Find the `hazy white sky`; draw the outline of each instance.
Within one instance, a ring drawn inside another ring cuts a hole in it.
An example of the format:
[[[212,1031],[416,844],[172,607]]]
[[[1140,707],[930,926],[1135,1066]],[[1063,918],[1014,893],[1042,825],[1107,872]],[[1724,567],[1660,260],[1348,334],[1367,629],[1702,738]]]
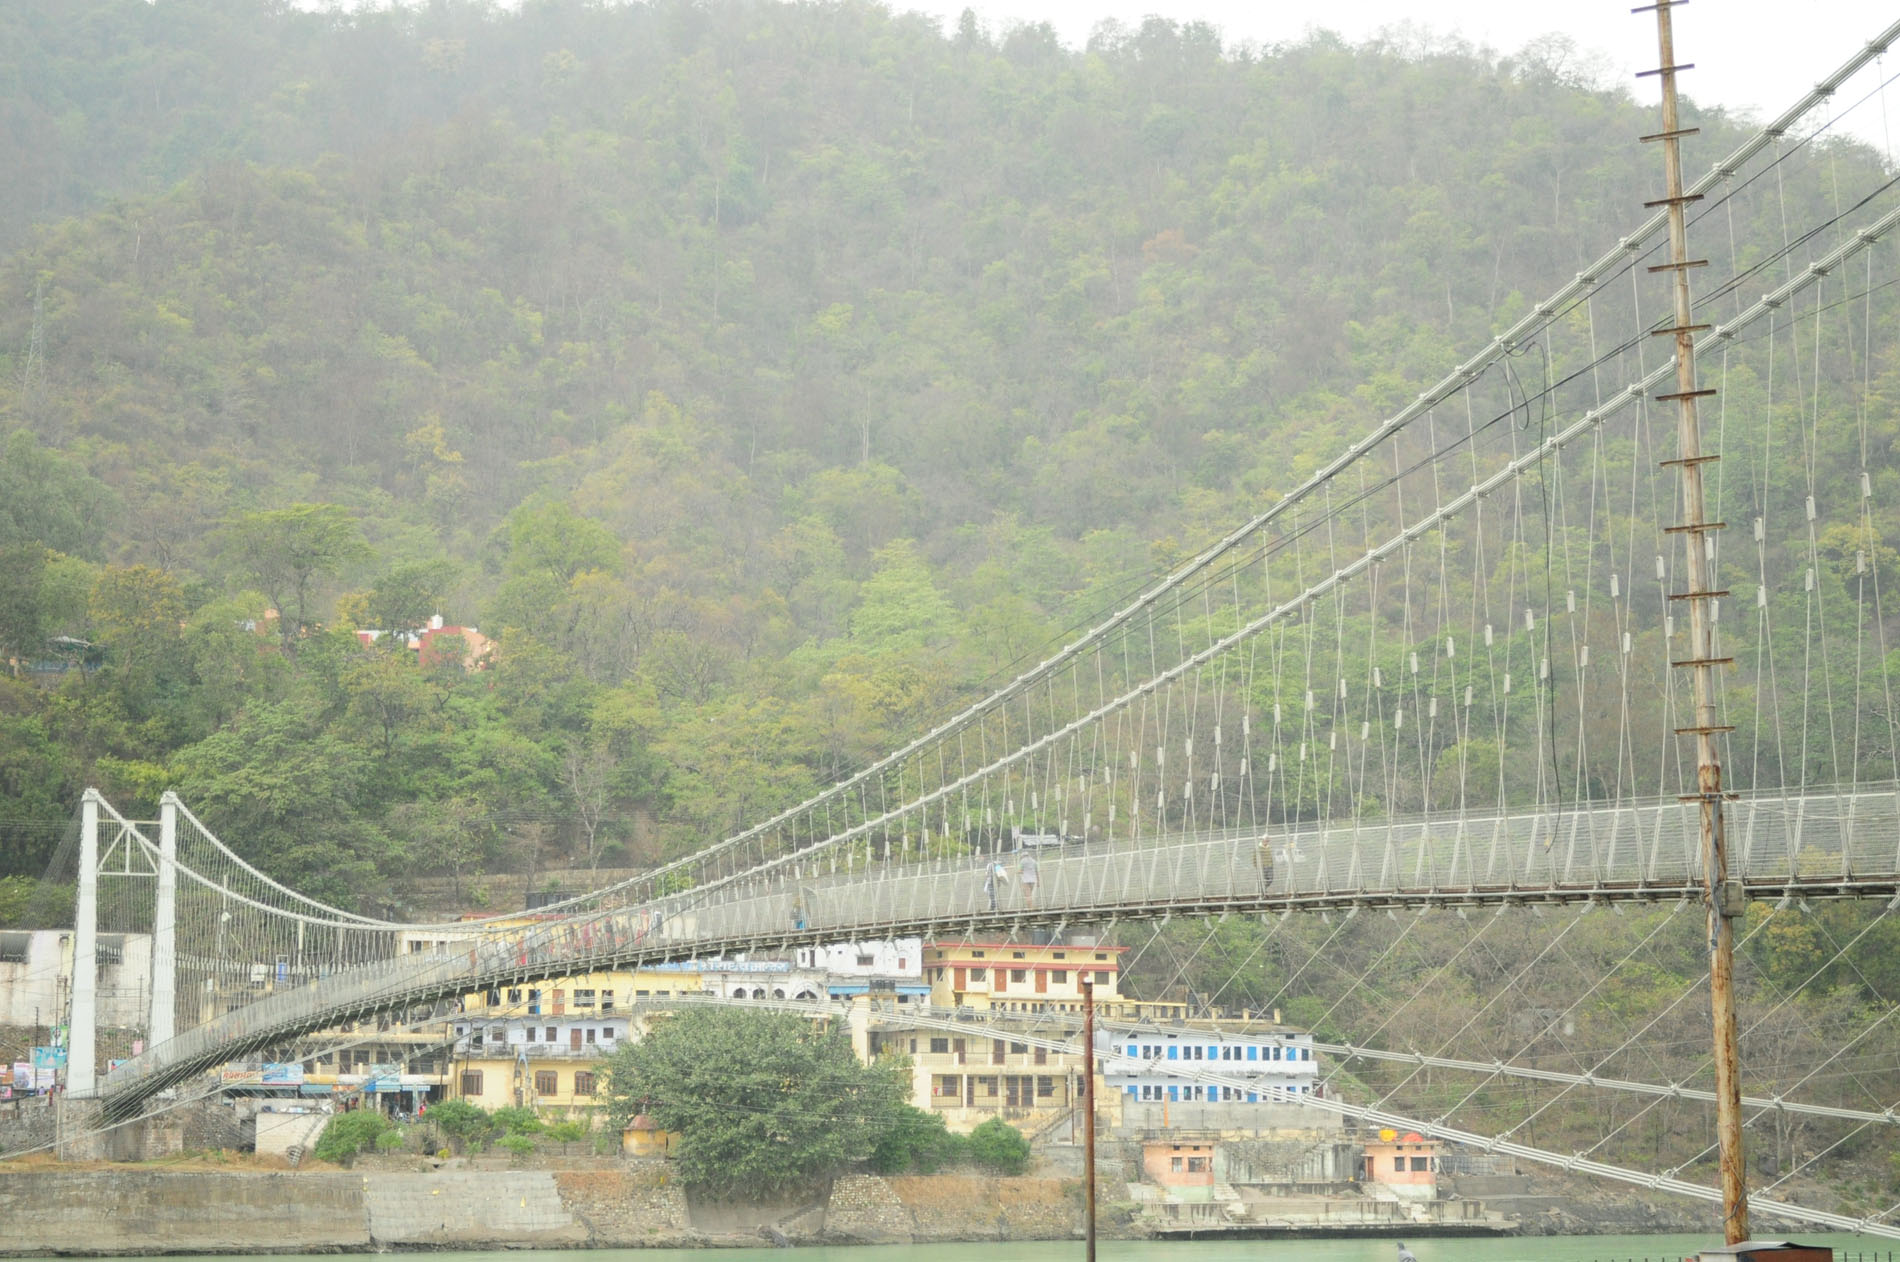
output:
[[[1647,0],[1466,0],[1456,4],[1398,0],[1181,0],[1166,4],[1140,0],[985,0],[967,4],[993,29],[1015,20],[1048,21],[1068,44],[1080,45],[1103,17],[1136,26],[1150,12],[1179,20],[1202,19],[1221,29],[1228,42],[1271,43],[1297,39],[1313,28],[1330,28],[1355,43],[1389,26],[1408,23],[1508,53],[1547,33],[1568,34],[1585,52],[1600,54],[1610,75],[1630,87],[1639,100],[1654,100],[1653,79],[1635,81],[1634,72],[1656,66],[1656,21],[1653,13],[1631,14],[1632,6]],[[1696,0],[1673,10],[1678,61],[1694,62],[1696,69],[1681,76],[1684,90],[1702,101],[1755,112],[1759,121],[1773,117],[1900,16],[1893,0]],[[968,0],[889,0],[893,9],[922,11],[942,18],[948,30]],[[1847,120],[1854,133],[1886,149],[1885,128],[1877,109],[1864,107]],[[1900,133],[1900,84],[1885,90],[1894,130]],[[1887,75],[1900,70],[1900,45],[1885,58]],[[1863,72],[1864,92],[1886,76]]]

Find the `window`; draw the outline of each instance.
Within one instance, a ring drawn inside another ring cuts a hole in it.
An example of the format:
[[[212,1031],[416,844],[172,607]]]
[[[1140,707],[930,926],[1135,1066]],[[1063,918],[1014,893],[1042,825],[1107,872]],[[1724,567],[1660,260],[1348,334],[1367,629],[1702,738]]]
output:
[[[1393,1159],[1394,1167],[1394,1172],[1403,1172],[1405,1168],[1405,1159],[1402,1155]]]
[[[595,1043],[597,1032],[595,1028],[589,1026],[585,1033],[585,1042],[589,1044]]]
[[[1173,1172],[1181,1172],[1183,1169],[1183,1158],[1180,1156],[1172,1156],[1170,1159],[1170,1170]]]
[[[858,954],[856,957],[856,966],[860,968],[870,968],[875,966],[875,956],[867,954]]]
[[[899,957],[897,961],[897,969],[901,972],[907,968],[907,957]]]
[[[910,1054],[915,1055],[918,1048],[918,1040],[912,1037],[908,1042],[908,1050]]]
[[[1037,1065],[1043,1065],[1047,1063],[1048,1053],[1048,1048],[1041,1046],[1037,1046],[1033,1051],[1033,1063]]]
[[[972,968],[969,973],[969,977],[972,982],[980,982],[987,980],[987,970],[984,968]]]
[[[938,1096],[957,1098],[961,1096],[961,1081],[959,1077],[954,1075],[937,1075],[934,1081],[933,1093]]]
[[[575,1007],[594,1007],[596,1002],[596,992],[592,989],[576,989],[574,996]]]
[[[1053,970],[1052,979],[1053,983],[1058,984],[1066,984],[1068,980],[1068,970]]]
[[[1190,1156],[1187,1160],[1187,1171],[1193,1173],[1202,1173],[1208,1170],[1208,1158],[1201,1156]]]
[[[1050,1076],[1038,1076],[1037,1081],[1036,1092],[1038,1097],[1043,1098],[1054,1097],[1054,1078]]]
[[[972,958],[981,959],[986,957],[986,952],[979,950],[971,951]]]
[[[614,992],[611,990],[601,990],[600,1010],[604,1012],[612,1011],[614,1008]]]
[[[461,1075],[461,1092],[464,1097],[480,1097],[483,1093],[483,1073],[479,1070],[464,1070]]]
[[[488,1041],[496,1043],[504,1043],[506,1039],[506,1032],[505,1027],[498,1025],[489,1027],[488,1032]]]
[[[929,1041],[929,1049],[932,1054],[947,1054],[949,1050],[949,1042],[948,1037],[932,1037]]]
[[[595,1075],[589,1071],[577,1071],[574,1076],[574,1095],[579,1096],[591,1096],[595,1094]]]
[[[1057,960],[1062,960],[1066,959],[1066,953],[1058,951],[1053,954],[1053,958]]]
[[[1017,960],[1026,960],[1026,953],[1021,951],[1016,951],[1011,953],[1011,958]]]
[[[1421,1156],[1415,1156],[1410,1159],[1411,1165],[1411,1170],[1415,1172],[1423,1172],[1428,1170],[1428,1166],[1429,1158]]]
[[[1029,1050],[1027,1044],[1020,1042],[1011,1042],[1009,1045],[1009,1051],[1014,1054],[1025,1054]]]
[[[1095,961],[1106,961],[1108,957],[1106,953],[1102,952],[1097,952],[1094,956]]]
[[[996,1076],[980,1076],[978,1080],[980,1093],[986,1097],[993,1098],[998,1095],[998,1080]]]
[[[552,1044],[557,1042],[557,1032],[555,1027],[546,1027],[545,1032],[545,1042]]]
[[[1303,1061],[1311,1061],[1312,1057],[1312,1048],[1302,1048],[1300,1058]]]
[[[519,988],[510,988],[507,993],[509,1004],[518,1004],[522,1002],[523,998],[523,991]]]
[[[635,995],[636,1001],[645,999],[650,997],[650,991],[641,989],[635,991]]]
[[[1012,969],[1010,972],[1010,981],[1013,983],[1021,983],[1026,981],[1026,969]]]
[[[534,1074],[534,1091],[540,1095],[552,1095],[558,1092],[558,1076],[556,1071],[550,1070],[537,1070]]]
[[[1094,984],[1106,986],[1110,983],[1110,973],[1106,970],[1096,970],[1094,977]]]
[[[1247,1059],[1250,1061],[1257,1061],[1259,1048],[1250,1045],[1247,1049]]]

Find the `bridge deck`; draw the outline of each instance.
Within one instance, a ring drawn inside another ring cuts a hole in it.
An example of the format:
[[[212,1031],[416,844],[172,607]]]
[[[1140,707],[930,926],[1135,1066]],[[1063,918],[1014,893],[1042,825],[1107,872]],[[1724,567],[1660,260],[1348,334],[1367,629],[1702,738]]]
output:
[[[129,1111],[150,1094],[204,1069],[289,1038],[375,1013],[433,1004],[479,990],[602,969],[828,941],[900,935],[1012,935],[1032,927],[1207,913],[1592,901],[1651,901],[1701,895],[1696,806],[1674,800],[1564,811],[1296,826],[1271,832],[1225,830],[1051,848],[1037,852],[1040,879],[1031,897],[1019,878],[1019,855],[1002,856],[1011,878],[989,890],[983,855],[815,874],[781,870],[675,896],[649,907],[597,912],[337,972],[223,1015],[121,1064],[103,1078],[100,1093],[116,1114]],[[1728,804],[1731,874],[1757,898],[1891,896],[1900,891],[1900,789],[1747,798]]]

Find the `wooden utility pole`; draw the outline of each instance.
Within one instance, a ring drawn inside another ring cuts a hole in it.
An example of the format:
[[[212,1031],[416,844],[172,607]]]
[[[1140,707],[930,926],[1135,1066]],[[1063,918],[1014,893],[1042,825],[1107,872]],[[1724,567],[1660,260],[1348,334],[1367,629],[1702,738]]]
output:
[[[1094,1015],[1091,980],[1085,978],[1080,981],[1084,1018],[1083,1041],[1084,1046],[1083,1087],[1084,1113],[1085,1262],[1096,1262],[1096,1208],[1095,1095],[1094,1088],[1095,1064]]]
[[[1709,326],[1694,324],[1688,273],[1707,261],[1688,259],[1685,206],[1700,196],[1683,194],[1681,140],[1698,129],[1680,127],[1676,75],[1694,66],[1675,63],[1671,11],[1689,0],[1662,0],[1631,11],[1656,13],[1660,66],[1643,74],[1661,77],[1662,131],[1642,140],[1663,143],[1667,196],[1650,204],[1667,210],[1670,260],[1648,270],[1673,274],[1674,326],[1654,332],[1675,338],[1676,388],[1657,400],[1675,402],[1678,414],[1678,456],[1664,463],[1678,468],[1684,523],[1665,529],[1684,536],[1689,590],[1669,596],[1687,606],[1690,655],[1670,663],[1691,673],[1694,723],[1675,730],[1696,740],[1697,792],[1684,798],[1698,803],[1708,909],[1710,986],[1716,1083],[1717,1129],[1725,1240],[1732,1245],[1748,1238],[1737,1026],[1733,987],[1734,922],[1745,910],[1746,898],[1739,885],[1728,880],[1723,813],[1724,800],[1717,737],[1732,728],[1718,722],[1714,670],[1732,659],[1715,657],[1713,601],[1728,593],[1713,587],[1713,536],[1724,524],[1707,519],[1702,467],[1720,456],[1702,453],[1697,401],[1717,391],[1697,387],[1694,335]]]

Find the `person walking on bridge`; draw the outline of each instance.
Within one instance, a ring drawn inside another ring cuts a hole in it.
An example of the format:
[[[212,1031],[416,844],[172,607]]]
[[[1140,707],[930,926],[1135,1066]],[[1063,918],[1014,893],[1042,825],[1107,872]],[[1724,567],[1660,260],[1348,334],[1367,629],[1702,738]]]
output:
[[[1039,864],[1033,853],[1025,852],[1021,855],[1018,867],[1018,876],[1023,892],[1023,904],[1025,908],[1031,908],[1039,879]]]

